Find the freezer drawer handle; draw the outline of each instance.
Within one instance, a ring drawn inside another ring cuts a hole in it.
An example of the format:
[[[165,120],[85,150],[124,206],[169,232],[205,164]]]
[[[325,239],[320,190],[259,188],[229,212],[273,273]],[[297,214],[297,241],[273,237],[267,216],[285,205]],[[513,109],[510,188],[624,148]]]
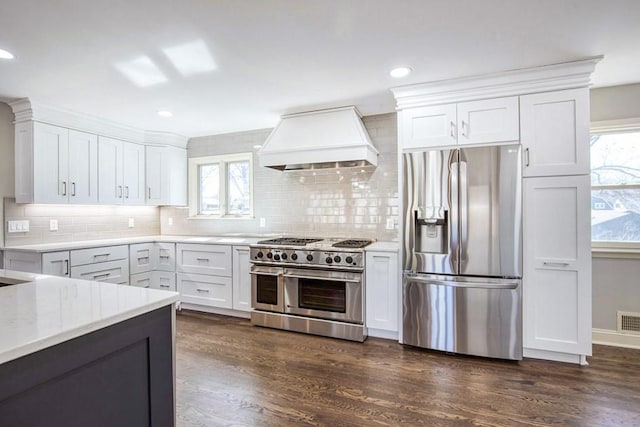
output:
[[[412,282],[421,283],[432,285],[441,285],[453,287],[464,288],[471,288],[494,289],[515,289],[518,287],[518,283],[494,283],[472,282],[462,282],[442,280],[427,279],[415,276],[406,276],[408,282]]]

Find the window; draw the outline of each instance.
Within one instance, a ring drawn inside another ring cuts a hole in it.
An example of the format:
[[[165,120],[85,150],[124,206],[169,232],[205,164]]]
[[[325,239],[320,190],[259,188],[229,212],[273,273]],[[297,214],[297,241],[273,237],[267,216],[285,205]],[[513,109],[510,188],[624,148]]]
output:
[[[253,161],[252,153],[240,153],[236,154],[193,158],[189,159],[189,211],[191,217],[220,218],[242,218],[253,217],[253,187],[252,183]]]
[[[640,245],[640,130],[622,132],[596,133],[591,134],[590,148],[591,152],[591,216],[592,242],[607,242],[609,246],[635,246]]]

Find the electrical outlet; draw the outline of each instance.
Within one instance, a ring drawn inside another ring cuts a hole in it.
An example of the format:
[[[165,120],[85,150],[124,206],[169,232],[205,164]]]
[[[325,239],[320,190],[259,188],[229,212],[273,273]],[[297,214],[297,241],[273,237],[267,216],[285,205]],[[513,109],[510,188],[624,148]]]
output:
[[[170,217],[168,219],[168,225],[171,226],[173,225],[173,219],[174,218]]]
[[[394,219],[392,218],[387,218],[386,223],[386,229],[391,230],[392,230],[395,228]]]
[[[49,230],[52,231],[58,231],[58,221],[55,219],[50,219],[49,224]]]
[[[266,227],[266,218],[263,218],[263,217],[259,219],[259,226],[262,227]]]
[[[129,228],[133,228],[135,224],[134,222],[134,218],[129,218],[128,221],[128,226]]]
[[[27,220],[21,220],[19,221],[8,221],[8,232],[11,233],[24,232],[28,232],[29,230],[29,221]]]

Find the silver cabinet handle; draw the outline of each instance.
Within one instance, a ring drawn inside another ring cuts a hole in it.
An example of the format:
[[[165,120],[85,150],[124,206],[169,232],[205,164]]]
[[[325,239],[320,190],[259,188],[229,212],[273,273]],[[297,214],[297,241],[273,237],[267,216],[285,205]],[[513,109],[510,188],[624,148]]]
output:
[[[170,286],[171,285],[166,285],[160,284],[160,287],[165,288],[169,288]]]
[[[120,185],[118,186],[117,187],[117,191],[118,193],[117,198],[122,198],[123,196],[123,190],[121,185]]]
[[[62,196],[66,196],[67,194],[67,185],[66,181],[63,181],[62,184],[63,187]]]
[[[125,198],[127,198],[128,200],[129,196],[129,187],[127,186],[125,186]]]
[[[205,261],[209,262],[211,260],[207,258],[196,258],[197,261]]]
[[[73,182],[71,183],[72,189],[71,196],[75,197],[76,195],[76,186],[75,182]]]
[[[543,261],[543,265],[548,266],[565,267],[569,266],[569,263],[565,262],[549,262],[545,261],[544,263]]]
[[[462,135],[466,137],[467,137],[468,125],[464,120],[461,120],[461,125]]]
[[[102,253],[100,254],[96,254],[92,257],[96,258],[98,257],[107,256],[107,257],[111,254],[109,253]]]
[[[96,280],[103,278],[108,278],[110,275],[110,273],[105,273],[107,274],[101,274],[95,275],[94,274],[93,279]]]
[[[148,199],[151,199],[151,187],[149,187],[148,190]]]
[[[529,148],[527,147],[525,150],[525,165],[527,168],[530,164]]]
[[[65,271],[64,275],[67,276],[69,276],[70,272],[70,264],[68,259],[66,259],[64,260],[65,266]]]
[[[205,289],[197,288],[197,291],[200,292],[209,293],[209,290]]]
[[[455,124],[452,120],[450,123],[450,136],[455,139]]]

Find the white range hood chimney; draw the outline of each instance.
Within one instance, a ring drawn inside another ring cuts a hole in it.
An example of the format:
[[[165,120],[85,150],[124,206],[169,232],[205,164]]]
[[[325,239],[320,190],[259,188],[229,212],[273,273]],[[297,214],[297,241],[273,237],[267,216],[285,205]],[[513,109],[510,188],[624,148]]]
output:
[[[378,152],[372,144],[368,134],[361,120],[361,115],[354,106],[300,113],[282,116],[280,121],[257,153],[260,165],[284,171],[330,168],[377,166],[377,160]]]

